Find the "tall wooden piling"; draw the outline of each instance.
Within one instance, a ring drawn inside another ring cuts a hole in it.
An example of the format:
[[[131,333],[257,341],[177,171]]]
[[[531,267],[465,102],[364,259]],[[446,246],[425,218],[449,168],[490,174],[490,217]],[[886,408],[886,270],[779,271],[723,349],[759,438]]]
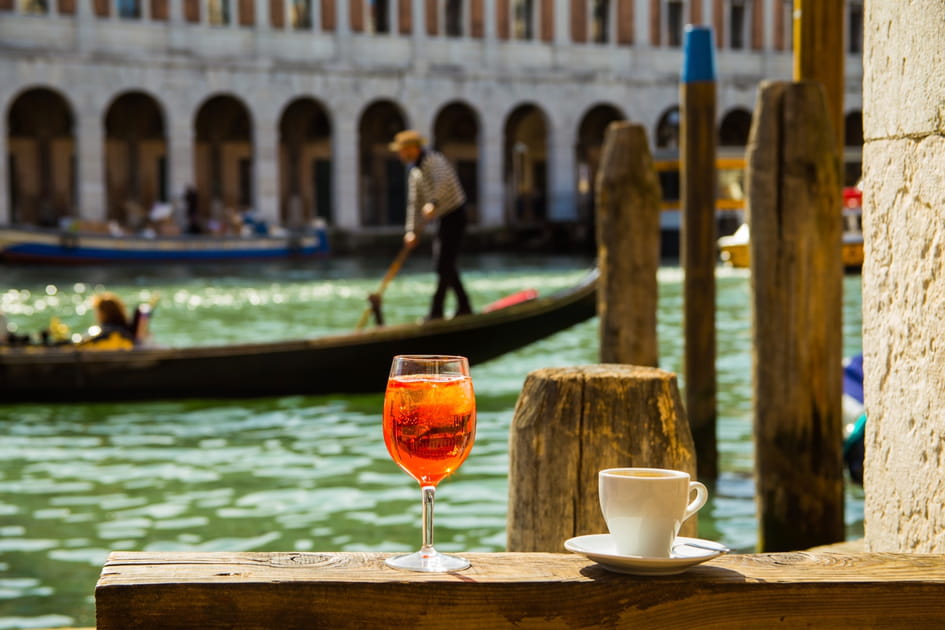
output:
[[[514,412],[510,436],[510,463],[507,544],[508,551],[561,551],[563,542],[572,536],[607,532],[599,505],[597,473],[604,467],[635,466],[673,468],[695,474],[695,457],[692,439],[674,374],[656,368],[611,364],[537,370],[528,375]],[[684,525],[683,535],[696,535],[695,516]]]
[[[600,326],[600,362],[605,363],[622,363],[655,367],[658,363],[657,328],[659,247],[660,231],[659,221],[661,192],[644,129],[641,125],[620,121],[611,123],[607,129],[596,184],[598,263],[600,270],[598,297],[598,311]]]
[[[793,24],[794,42],[793,77],[794,81],[817,80],[824,86],[828,111],[833,128],[838,148],[842,149],[844,142],[844,89],[845,85],[844,66],[844,10],[845,0],[794,0],[794,20]]]
[[[714,479],[718,476],[716,389],[716,363],[715,272],[717,257],[716,200],[716,77],[712,30],[706,27],[690,27],[686,28],[681,90],[681,183],[682,223],[680,237],[681,262],[684,269],[684,371],[686,407],[696,446],[699,478]]]
[[[765,83],[760,90],[748,148],[751,281],[753,300],[753,343],[754,425],[761,550],[768,551],[800,549],[844,540],[841,405],[841,336],[842,280],[839,158],[821,84],[812,81],[796,83]]]

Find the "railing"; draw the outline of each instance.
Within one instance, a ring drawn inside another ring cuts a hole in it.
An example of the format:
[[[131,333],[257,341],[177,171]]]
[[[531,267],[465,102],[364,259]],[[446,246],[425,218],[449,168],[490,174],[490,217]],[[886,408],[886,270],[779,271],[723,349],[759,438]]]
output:
[[[415,573],[387,568],[382,553],[171,553],[115,552],[107,560],[96,588],[97,630],[137,629],[142,630],[237,628],[293,630],[367,628],[444,629],[685,628],[912,628],[945,626],[945,556],[887,554],[790,553],[722,556],[674,576],[643,577],[613,573],[580,555],[550,553],[464,553],[473,565],[468,570],[444,574]]]

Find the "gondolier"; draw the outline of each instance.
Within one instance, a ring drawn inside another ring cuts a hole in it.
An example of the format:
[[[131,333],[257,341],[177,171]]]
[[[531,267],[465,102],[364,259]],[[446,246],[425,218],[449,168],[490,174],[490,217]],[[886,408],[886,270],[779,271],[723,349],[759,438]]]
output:
[[[408,166],[408,193],[404,242],[405,246],[413,249],[418,243],[423,224],[436,219],[438,223],[434,248],[434,264],[439,279],[432,301],[428,319],[441,319],[444,314],[444,301],[448,290],[453,290],[457,299],[456,316],[472,314],[471,304],[462,284],[457,265],[459,250],[466,226],[466,197],[455,171],[447,159],[440,153],[425,147],[425,140],[419,132],[412,130],[398,132],[389,147],[398,154],[402,162]]]

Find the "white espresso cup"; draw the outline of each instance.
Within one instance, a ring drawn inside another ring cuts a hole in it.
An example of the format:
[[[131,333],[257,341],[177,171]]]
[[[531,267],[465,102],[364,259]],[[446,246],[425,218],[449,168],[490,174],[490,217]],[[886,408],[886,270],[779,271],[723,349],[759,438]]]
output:
[[[613,468],[599,471],[599,495],[601,508],[609,531],[615,543],[617,554],[646,557],[667,558],[671,556],[672,547],[681,525],[705,504],[708,494],[706,486],[700,482],[690,480],[690,475],[683,471],[654,468]],[[690,500],[694,491],[697,496]]]

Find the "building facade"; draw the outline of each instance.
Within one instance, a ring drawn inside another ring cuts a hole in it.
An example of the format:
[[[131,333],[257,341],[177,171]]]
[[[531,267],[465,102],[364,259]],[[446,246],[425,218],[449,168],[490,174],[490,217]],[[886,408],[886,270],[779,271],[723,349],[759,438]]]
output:
[[[688,23],[712,25],[717,42],[719,144],[745,145],[759,80],[791,78],[791,0],[0,0],[0,153],[6,159],[0,183],[0,223],[55,225],[63,216],[130,224],[157,201],[176,202],[193,187],[201,217],[213,217],[224,209],[253,210],[269,221],[292,225],[318,218],[343,231],[399,230],[403,218],[404,172],[386,144],[401,128],[417,128],[455,163],[470,197],[475,223],[484,228],[517,228],[580,220],[590,194],[606,124],[623,118],[642,124],[650,131],[652,147],[672,149],[676,140],[683,30]],[[848,143],[861,143],[862,1],[849,0],[845,25]]]

